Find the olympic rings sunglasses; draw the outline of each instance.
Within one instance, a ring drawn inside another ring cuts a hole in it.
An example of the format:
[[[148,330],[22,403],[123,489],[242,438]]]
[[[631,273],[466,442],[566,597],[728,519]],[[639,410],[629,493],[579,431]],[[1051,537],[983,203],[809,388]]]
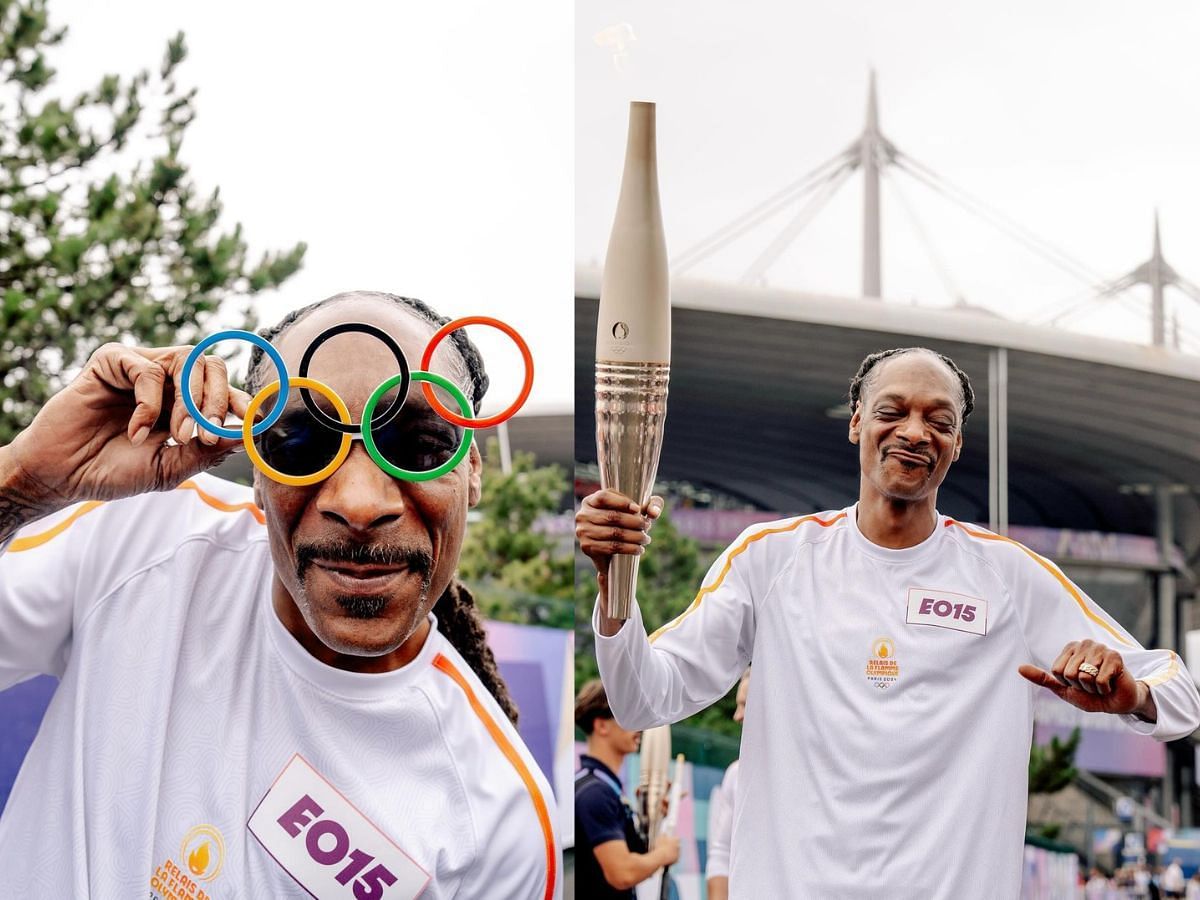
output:
[[[285,485],[300,486],[315,484],[333,474],[348,456],[354,439],[361,439],[370,457],[390,476],[409,481],[428,481],[452,471],[467,454],[475,428],[489,427],[510,419],[525,403],[533,383],[533,360],[527,345],[513,327],[491,317],[475,316],[454,320],[441,327],[423,350],[420,370],[411,372],[402,349],[387,332],[365,323],[347,322],[323,331],[305,350],[298,376],[289,376],[282,357],[270,343],[257,334],[240,330],[221,331],[204,339],[187,356],[180,382],[190,385],[191,370],[205,350],[223,339],[245,340],[261,348],[270,357],[281,378],[265,386],[252,399],[240,429],[214,425],[199,412],[190,391],[184,393],[184,405],[198,426],[226,438],[241,439],[252,463],[269,478]],[[517,399],[498,415],[476,420],[469,401],[452,381],[427,370],[438,343],[453,331],[471,324],[483,324],[498,328],[512,338],[524,356],[525,378]],[[361,423],[352,423],[345,403],[330,387],[308,376],[309,365],[317,349],[328,339],[346,332],[365,332],[384,342],[394,353],[400,372],[381,383],[366,401]],[[299,390],[306,411],[278,396],[264,419],[256,421],[258,410],[279,391],[282,383]],[[420,382],[429,410],[406,406],[410,383]],[[448,392],[461,412],[450,411],[435,394],[434,385]],[[323,396],[338,414],[335,419],[312,398],[313,391]],[[375,411],[386,396],[392,399],[378,416]]]

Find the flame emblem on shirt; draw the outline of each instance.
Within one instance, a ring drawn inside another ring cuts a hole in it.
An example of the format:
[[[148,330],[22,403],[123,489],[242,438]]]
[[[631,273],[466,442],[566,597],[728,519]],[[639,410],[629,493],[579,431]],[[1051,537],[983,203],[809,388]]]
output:
[[[191,828],[184,837],[180,850],[180,858],[186,862],[187,869],[196,880],[206,882],[213,880],[220,873],[224,860],[225,850],[223,838],[220,832],[214,825],[202,824]]]
[[[894,642],[888,637],[878,637],[871,643],[871,654],[867,661],[865,672],[868,683],[880,690],[886,690],[898,680],[900,673],[900,668],[896,659],[896,651]]]
[[[188,867],[193,874],[199,876],[203,875],[207,868],[209,863],[210,857],[209,848],[211,843],[206,841],[188,855]]]

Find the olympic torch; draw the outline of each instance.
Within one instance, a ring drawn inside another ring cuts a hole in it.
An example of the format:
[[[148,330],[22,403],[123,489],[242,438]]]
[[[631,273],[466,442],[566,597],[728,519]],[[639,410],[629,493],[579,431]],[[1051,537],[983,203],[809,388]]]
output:
[[[621,188],[606,258],[600,295],[595,358],[596,436],[602,488],[616,490],[644,507],[650,498],[657,471],[665,420],[670,361],[670,307],[668,266],[659,197],[656,164],[655,104],[633,101],[630,110],[628,138]],[[608,616],[622,620],[630,618],[639,556],[620,554],[612,556],[608,574]]]
[[[662,825],[663,832],[673,836],[677,834],[678,822],[683,790],[684,767],[685,759],[684,754],[680,753],[676,756],[675,763],[674,776],[671,784],[666,816]],[[659,900],[668,900],[670,891],[669,865],[662,868],[660,881]]]
[[[664,725],[643,731],[641,742],[639,789],[643,806],[643,818],[647,828],[647,844],[651,846],[659,833],[661,824],[664,820],[663,803],[668,793],[668,787],[671,744],[670,726]]]

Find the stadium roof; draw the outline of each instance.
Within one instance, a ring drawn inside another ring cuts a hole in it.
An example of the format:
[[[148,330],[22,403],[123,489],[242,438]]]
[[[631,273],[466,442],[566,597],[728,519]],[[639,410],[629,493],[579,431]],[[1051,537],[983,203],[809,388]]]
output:
[[[1146,535],[1155,534],[1155,502],[1137,486],[1162,484],[1187,485],[1175,499],[1177,540],[1194,562],[1200,545],[1200,359],[1167,350],[1017,323],[968,310],[922,308],[870,300],[680,280],[673,284],[673,353],[667,424],[659,477],[711,486],[763,508],[789,513],[842,507],[858,496],[857,456],[847,441],[846,394],[849,380],[866,354],[892,346],[925,345],[951,356],[969,374],[977,396],[977,409],[967,424],[964,449],[938,495],[940,511],[965,520],[988,523],[988,358],[993,347],[1008,349],[1009,523]],[[576,274],[576,456],[582,462],[595,461],[592,361],[601,271],[582,267]]]

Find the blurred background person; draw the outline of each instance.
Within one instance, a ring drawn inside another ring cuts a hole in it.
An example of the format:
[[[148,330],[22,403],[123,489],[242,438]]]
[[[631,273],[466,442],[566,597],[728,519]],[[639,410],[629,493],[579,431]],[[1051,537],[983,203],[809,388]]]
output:
[[[1164,871],[1161,880],[1164,896],[1168,898],[1183,898],[1186,886],[1184,876],[1179,858],[1174,858]]]
[[[603,687],[598,679],[583,684],[576,698],[575,722],[587,737],[587,752],[581,756],[581,766],[575,778],[576,900],[605,900],[636,897],[633,888],[679,858],[680,840],[672,835],[661,834],[648,851],[641,834],[636,814],[624,794],[619,774],[626,756],[639,750],[641,732],[622,729],[614,719]]]

